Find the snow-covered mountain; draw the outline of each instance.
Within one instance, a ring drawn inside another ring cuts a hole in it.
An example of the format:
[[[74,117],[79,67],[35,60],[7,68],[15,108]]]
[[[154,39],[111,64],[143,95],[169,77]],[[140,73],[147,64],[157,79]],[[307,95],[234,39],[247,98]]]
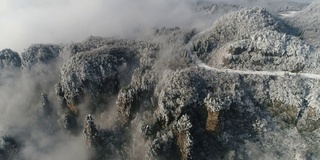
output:
[[[318,0],[309,5],[300,3],[268,1],[264,3],[253,1],[249,3],[213,2],[200,1],[193,6],[194,11],[210,17],[219,15],[218,19],[212,18],[212,25],[204,30],[189,28],[170,27],[156,28],[151,32],[136,39],[110,37],[106,38],[92,36],[81,42],[65,44],[34,44],[20,54],[10,49],[0,51],[0,139],[0,159],[93,159],[222,159],[226,160],[241,159],[319,159],[320,121],[320,67],[318,26],[320,1]]]

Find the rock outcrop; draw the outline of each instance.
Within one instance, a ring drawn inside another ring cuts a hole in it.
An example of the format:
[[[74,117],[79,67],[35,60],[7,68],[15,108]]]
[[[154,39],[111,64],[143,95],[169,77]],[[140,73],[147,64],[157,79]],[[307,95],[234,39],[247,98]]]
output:
[[[101,129],[96,126],[92,117],[89,113],[85,118],[84,125],[83,135],[85,139],[88,146],[93,152],[94,153],[92,157],[94,159],[124,159],[128,158],[127,154],[129,153],[124,152],[125,150],[125,136],[126,138],[125,132],[122,131],[117,129],[109,130],[111,131]]]
[[[0,51],[0,69],[15,70],[19,69],[21,66],[21,60],[19,54],[17,52],[13,51],[10,49],[4,49]]]
[[[59,87],[64,97],[70,105],[75,106],[80,103],[82,98],[88,96],[99,104],[99,94],[104,94],[106,97],[116,93],[119,89],[122,83],[127,83],[128,78],[134,69],[139,63],[139,53],[143,48],[145,44],[133,41],[121,40],[110,40],[107,45],[103,45],[99,48],[91,51],[81,52],[71,57],[70,60],[66,61],[61,68],[61,77]],[[121,73],[125,71],[128,73]]]
[[[0,158],[5,160],[9,160],[14,159],[15,155],[19,150],[19,146],[20,147],[14,138],[10,136],[4,136],[0,138]]]
[[[61,143],[57,146],[55,142],[78,140],[78,136],[82,135],[83,145],[87,145],[88,157],[93,160],[104,159],[223,159],[319,159],[320,103],[320,80],[319,51],[316,34],[317,27],[302,25],[304,16],[298,12],[291,20],[281,17],[261,7],[245,8],[239,5],[220,3],[215,5],[199,2],[198,11],[213,14],[236,11],[225,15],[215,21],[211,27],[199,33],[194,29],[169,28],[163,27],[138,40],[96,37],[92,36],[82,42],[62,45],[34,45],[22,53],[22,63],[17,53],[8,49],[0,51],[0,69],[24,68],[21,81],[26,80],[31,81],[25,92],[30,93],[30,107],[22,111],[39,111],[30,119],[19,129],[3,128],[17,135],[21,134],[22,145],[10,136],[5,136],[0,139],[0,159],[11,159],[26,155],[29,150],[43,152],[39,157],[43,158],[53,148],[58,151],[62,145],[75,145],[71,143]],[[301,12],[318,15],[318,0]],[[290,10],[299,6],[291,8],[285,5],[272,11]],[[10,103],[1,103],[5,108]],[[33,146],[25,149],[24,144]],[[314,15],[311,20],[316,21]]]
[[[45,64],[54,63],[56,62],[58,57],[59,57],[60,48],[62,48],[58,45],[48,44],[35,44],[31,46],[21,54],[22,56],[22,67],[27,70],[29,70],[36,64]]]

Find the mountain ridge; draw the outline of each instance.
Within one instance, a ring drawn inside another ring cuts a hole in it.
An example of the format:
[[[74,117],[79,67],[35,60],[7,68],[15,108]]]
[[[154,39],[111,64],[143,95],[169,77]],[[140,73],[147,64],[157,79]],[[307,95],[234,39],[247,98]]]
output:
[[[236,10],[226,14],[219,19],[213,22],[212,26],[200,32],[194,29],[174,28],[157,28],[144,39],[129,39],[96,37],[92,36],[81,42],[57,45],[51,44],[34,44],[20,55],[9,49],[0,51],[0,69],[14,73],[11,77],[0,76],[1,105],[9,108],[4,108],[0,120],[8,123],[1,129],[4,134],[0,140],[0,157],[6,159],[40,159],[51,158],[57,149],[63,146],[76,146],[77,154],[84,159],[221,159],[316,159],[320,157],[318,146],[320,137],[320,90],[316,87],[320,85],[319,58],[319,51],[315,37],[300,31],[307,30],[304,25],[300,26],[304,12],[316,14],[320,1],[316,1],[291,17],[282,17],[262,7],[244,8],[232,6]],[[18,115],[16,120],[11,119],[11,115]],[[320,27],[313,26],[311,31],[315,31]],[[25,123],[19,124],[20,119]]]

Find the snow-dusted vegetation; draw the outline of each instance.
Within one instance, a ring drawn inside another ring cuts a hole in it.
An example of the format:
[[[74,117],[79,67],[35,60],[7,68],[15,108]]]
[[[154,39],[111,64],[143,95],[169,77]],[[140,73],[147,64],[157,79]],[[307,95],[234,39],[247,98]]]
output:
[[[20,54],[10,49],[0,50],[0,160],[49,159],[88,159],[92,160],[109,159],[220,159],[224,160],[245,159],[286,159],[307,160],[320,158],[320,88],[320,56],[318,29],[320,1],[315,1],[309,5],[307,3],[251,0],[247,2],[214,2],[200,1],[193,3],[190,8],[212,24],[208,28],[168,27],[153,28],[137,37],[124,38],[91,36],[80,42],[73,42],[62,44],[34,44]]]

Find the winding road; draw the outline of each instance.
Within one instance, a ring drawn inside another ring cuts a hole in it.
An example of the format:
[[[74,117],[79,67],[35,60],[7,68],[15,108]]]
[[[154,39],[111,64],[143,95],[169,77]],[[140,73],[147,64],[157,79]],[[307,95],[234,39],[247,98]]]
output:
[[[278,76],[282,77],[293,76],[299,76],[303,78],[315,79],[319,79],[320,81],[320,74],[306,73],[302,73],[304,72],[297,73],[285,71],[262,71],[244,70],[226,69],[222,69],[209,66],[201,61],[197,56],[193,54],[189,46],[191,45],[186,45],[186,52],[194,63],[199,67],[203,68],[207,70],[210,70],[219,72],[234,73],[248,75],[261,75]]]
[[[220,69],[212,67],[209,66],[204,63],[200,60],[196,58],[195,62],[199,67],[204,68],[208,70],[210,70],[220,72],[232,73],[252,75],[261,75],[278,76],[285,77],[290,75],[291,76],[299,76],[305,78],[315,79],[319,79],[320,81],[320,76],[319,74],[305,73],[296,73],[285,71],[261,71],[243,70],[225,69]]]
[[[196,63],[196,65],[202,68],[209,70],[220,72],[233,73],[249,75],[260,75],[279,76],[283,77],[290,76],[299,76],[303,78],[315,79],[319,79],[320,81],[320,74],[304,73],[296,73],[285,71],[262,71],[244,70],[226,69],[222,69],[216,68],[209,66],[198,59],[198,57],[192,53],[191,49],[190,49],[192,45],[191,40],[186,46],[186,51],[189,56],[192,60],[192,61]],[[289,18],[287,17],[292,17],[299,13],[299,11],[289,11],[278,14],[280,17],[284,17]],[[195,37],[200,36],[203,34],[204,34],[211,29],[207,29],[197,34]]]

